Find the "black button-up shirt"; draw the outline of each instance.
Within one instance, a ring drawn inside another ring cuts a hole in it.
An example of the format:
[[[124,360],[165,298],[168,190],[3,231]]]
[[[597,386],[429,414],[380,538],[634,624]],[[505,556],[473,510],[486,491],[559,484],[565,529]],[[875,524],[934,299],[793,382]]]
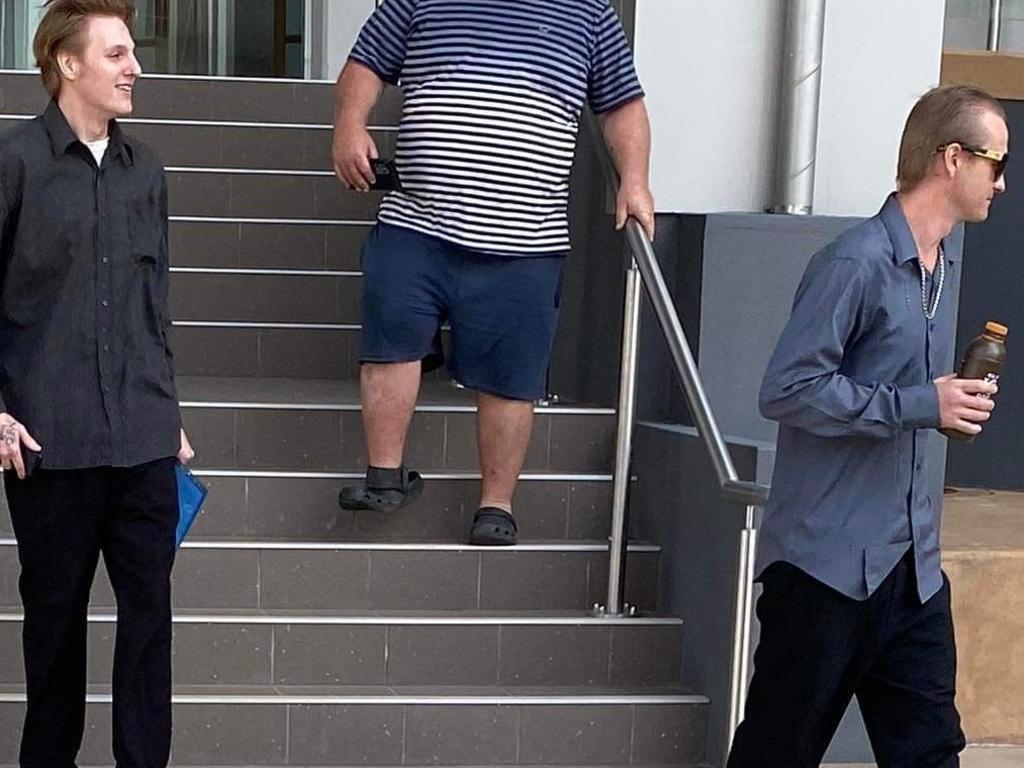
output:
[[[115,121],[110,123],[108,148],[98,168],[88,148],[78,140],[55,101],[42,115],[0,136],[0,389],[2,408],[21,422],[43,447],[43,469],[135,465],[178,453],[180,419],[166,328],[170,322],[167,307],[168,278],[166,181],[159,159],[148,146],[123,134]]]

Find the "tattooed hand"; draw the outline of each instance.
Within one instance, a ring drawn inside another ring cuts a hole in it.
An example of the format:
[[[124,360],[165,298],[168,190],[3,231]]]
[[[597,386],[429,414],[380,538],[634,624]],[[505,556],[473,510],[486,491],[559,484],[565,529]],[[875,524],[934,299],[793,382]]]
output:
[[[21,480],[25,478],[25,470],[21,450],[22,445],[35,452],[41,451],[41,447],[23,425],[18,422],[7,413],[0,413],[0,464],[5,472],[14,469]]]

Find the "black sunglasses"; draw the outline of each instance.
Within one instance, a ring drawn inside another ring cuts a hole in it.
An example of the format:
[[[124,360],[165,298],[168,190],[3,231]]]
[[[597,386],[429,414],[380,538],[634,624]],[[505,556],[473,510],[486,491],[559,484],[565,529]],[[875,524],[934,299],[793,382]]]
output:
[[[988,160],[993,163],[995,175],[993,179],[997,180],[1003,176],[1009,157],[1009,152],[1000,153],[996,151],[974,146],[960,141],[952,141],[941,145],[936,148],[936,152],[943,152],[950,146],[956,145],[965,151],[975,156]]]

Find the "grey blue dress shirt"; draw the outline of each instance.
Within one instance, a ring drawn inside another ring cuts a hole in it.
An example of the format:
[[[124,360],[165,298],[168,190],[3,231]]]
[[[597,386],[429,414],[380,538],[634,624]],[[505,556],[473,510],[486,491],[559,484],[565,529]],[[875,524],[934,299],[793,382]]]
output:
[[[954,340],[955,315],[951,287],[956,281],[959,254],[944,246],[946,296],[942,298],[933,321],[924,316],[918,250],[895,194],[877,214],[847,231],[813,257],[799,285],[791,314],[766,371],[759,398],[762,415],[780,424],[772,490],[766,507],[759,540],[758,573],[775,561],[787,561],[851,598],[864,599],[872,594],[902,557],[912,547],[919,595],[924,602],[942,586],[939,545],[941,498],[932,498],[925,480],[926,441],[940,439],[933,429],[940,425],[937,391],[932,380],[942,375]],[[939,268],[925,281],[929,304],[936,294]]]

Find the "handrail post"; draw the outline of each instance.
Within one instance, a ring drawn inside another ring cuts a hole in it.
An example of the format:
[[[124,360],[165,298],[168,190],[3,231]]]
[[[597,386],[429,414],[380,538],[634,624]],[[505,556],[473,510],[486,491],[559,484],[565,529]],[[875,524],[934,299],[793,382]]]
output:
[[[990,7],[988,31],[987,42],[987,50],[991,52],[999,51],[1002,11],[1002,0],[990,0]]]
[[[626,547],[626,507],[631,476],[632,439],[634,427],[639,329],[639,317],[641,301],[641,279],[636,260],[630,255],[628,269],[626,273],[620,371],[620,378],[612,508],[612,520],[609,544],[609,564],[607,597],[603,612],[608,615],[618,615],[623,612],[622,593]]]
[[[727,749],[731,749],[736,730],[743,719],[747,695],[747,682],[750,676],[749,666],[751,650],[752,619],[754,608],[754,576],[757,532],[756,525],[757,507],[749,504],[746,508],[745,526],[740,535],[737,569],[736,597],[733,630],[733,653],[730,674],[730,699],[726,739]]]

